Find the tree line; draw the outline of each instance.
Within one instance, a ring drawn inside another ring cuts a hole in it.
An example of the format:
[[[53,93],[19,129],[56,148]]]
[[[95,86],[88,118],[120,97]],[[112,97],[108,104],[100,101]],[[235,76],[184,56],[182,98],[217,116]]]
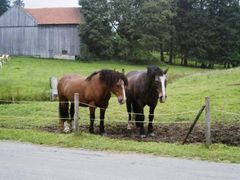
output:
[[[0,0],[0,16],[10,8],[10,0]],[[14,5],[15,5],[19,6],[24,7],[25,4],[24,4],[23,0],[15,0],[11,3]]]
[[[180,64],[185,65],[194,64],[202,67],[213,68],[215,64],[220,64],[226,67],[231,67],[240,65],[240,0],[78,0],[81,7],[81,12],[85,18],[85,23],[80,25],[81,47],[81,53],[83,58],[94,57],[111,57],[123,59],[129,62],[136,63],[151,63],[157,60],[152,52],[158,52],[160,60],[172,64],[179,62]],[[10,7],[10,0],[0,0],[0,16]],[[24,6],[23,0],[15,0],[12,4]]]
[[[240,65],[240,0],[79,0],[79,4],[82,12],[85,18],[85,23],[80,26],[80,35],[82,39],[81,52],[84,58],[89,56],[102,57],[112,57],[124,59],[130,62],[137,63],[150,63],[156,60],[156,56],[153,56],[153,51],[159,53],[160,60],[172,64],[174,64],[178,58],[182,65],[189,65],[190,61],[202,67],[213,68],[215,64],[221,64],[227,67],[237,66]]]

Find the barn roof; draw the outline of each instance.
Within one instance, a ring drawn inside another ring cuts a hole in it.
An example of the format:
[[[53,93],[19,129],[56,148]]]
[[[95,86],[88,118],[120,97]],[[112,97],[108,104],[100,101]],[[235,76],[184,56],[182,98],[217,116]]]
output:
[[[42,25],[59,24],[80,24],[84,22],[83,16],[80,12],[80,8],[44,8],[32,9],[26,8],[28,9],[23,9],[36,20],[38,24]]]

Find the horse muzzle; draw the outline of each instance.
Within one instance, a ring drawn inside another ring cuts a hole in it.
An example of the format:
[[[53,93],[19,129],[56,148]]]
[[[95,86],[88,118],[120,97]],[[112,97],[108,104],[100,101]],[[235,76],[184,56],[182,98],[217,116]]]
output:
[[[126,101],[127,100],[123,97],[118,97],[118,100],[119,104],[124,104]]]
[[[160,103],[165,103],[165,102],[167,98],[167,96],[160,96],[159,101],[160,99]]]

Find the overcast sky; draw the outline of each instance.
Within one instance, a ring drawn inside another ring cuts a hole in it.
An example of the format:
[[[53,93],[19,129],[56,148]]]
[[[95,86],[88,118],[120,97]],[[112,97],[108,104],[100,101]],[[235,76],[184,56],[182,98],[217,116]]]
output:
[[[52,7],[78,7],[78,0],[23,0],[25,4],[25,8],[35,8]],[[15,0],[11,0],[13,1]]]

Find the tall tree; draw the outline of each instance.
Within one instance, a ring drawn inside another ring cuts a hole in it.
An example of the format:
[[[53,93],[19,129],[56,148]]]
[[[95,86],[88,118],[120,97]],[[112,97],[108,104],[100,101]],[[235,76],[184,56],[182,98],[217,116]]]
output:
[[[25,2],[24,4],[23,0],[16,0],[12,2],[14,3],[13,4],[17,6],[24,7],[25,6]]]
[[[152,0],[148,1],[144,1],[141,11],[141,21],[143,34],[144,34],[156,40],[152,42],[154,46],[155,43],[155,47],[158,47],[160,53],[161,61],[164,61],[164,54],[163,56],[164,48],[164,42],[169,41],[170,41],[171,33],[172,32],[174,28],[171,22],[174,15],[173,11],[172,10],[172,6],[173,4],[171,0]]]
[[[112,28],[110,25],[110,16],[109,11],[110,13],[108,0],[79,0],[79,5],[81,5],[82,6],[81,11],[83,14],[85,18],[86,23],[82,25],[80,25],[80,33],[83,43],[84,43],[88,46],[89,50],[91,53],[96,55],[97,56],[111,56],[112,54],[111,42],[112,34]]]
[[[140,15],[140,11],[142,3],[143,0],[112,0],[110,1],[109,1],[111,5],[111,16],[112,18],[111,25],[113,28],[115,37],[114,38],[115,47],[115,54],[121,57],[123,54],[125,59],[130,60],[130,59],[134,59],[141,50],[141,46],[140,42],[141,36],[140,19],[139,21]]]
[[[9,0],[0,0],[0,16],[6,11],[7,11],[10,6],[10,4]]]

